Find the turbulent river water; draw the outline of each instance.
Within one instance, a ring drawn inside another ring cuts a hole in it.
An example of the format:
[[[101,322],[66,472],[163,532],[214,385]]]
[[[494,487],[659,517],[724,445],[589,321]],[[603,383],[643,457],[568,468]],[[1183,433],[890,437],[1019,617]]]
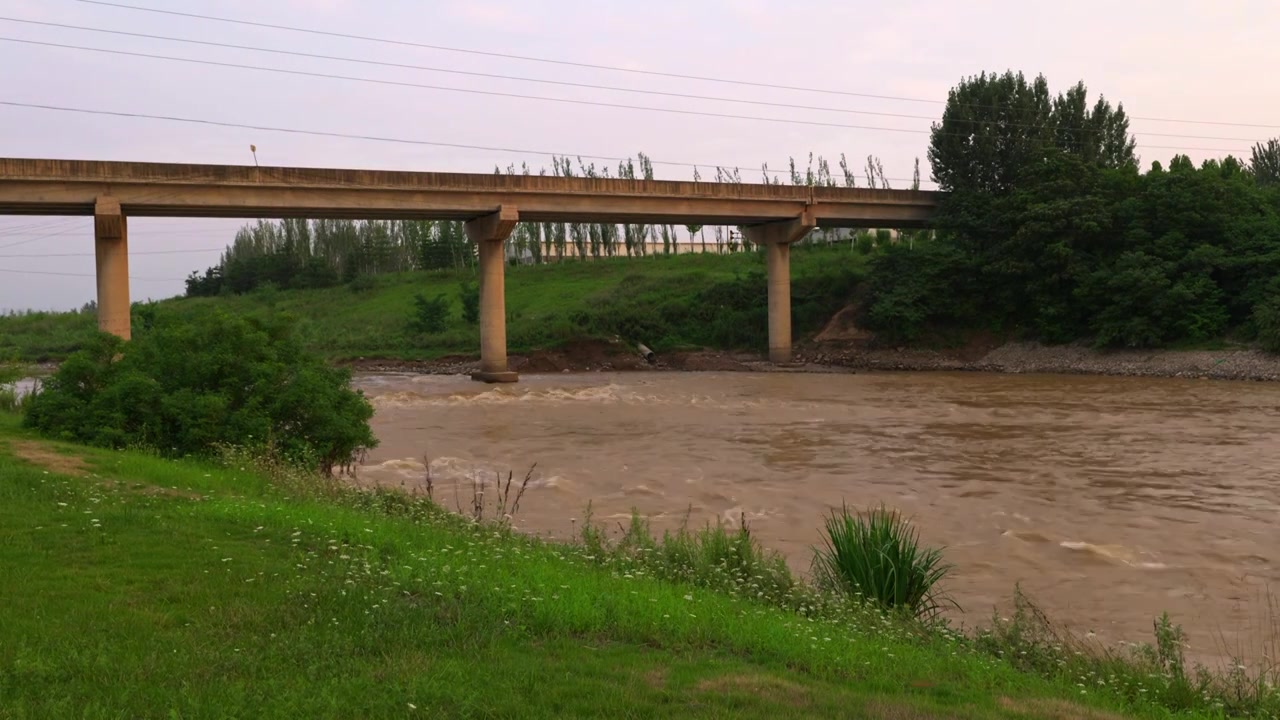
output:
[[[691,525],[745,518],[761,542],[784,553],[796,570],[806,571],[825,513],[844,502],[859,508],[882,503],[908,514],[928,544],[945,546],[946,558],[957,566],[945,586],[964,610],[955,618],[967,625],[985,625],[995,608],[1007,609],[1017,582],[1054,619],[1081,635],[1092,632],[1107,642],[1149,640],[1153,618],[1165,610],[1188,631],[1193,656],[1255,656],[1274,638],[1267,587],[1280,576],[1280,384],[1094,377],[964,374],[600,373],[522,377],[519,385],[495,387],[447,376],[366,375],[356,378],[377,409],[373,424],[381,443],[358,472],[362,482],[421,489],[428,457],[438,498],[452,506],[455,484],[465,508],[477,473],[538,468],[516,519],[517,528],[558,537],[572,534],[590,500],[597,520],[615,527],[635,509],[653,519],[656,530],[677,526],[688,512]]]

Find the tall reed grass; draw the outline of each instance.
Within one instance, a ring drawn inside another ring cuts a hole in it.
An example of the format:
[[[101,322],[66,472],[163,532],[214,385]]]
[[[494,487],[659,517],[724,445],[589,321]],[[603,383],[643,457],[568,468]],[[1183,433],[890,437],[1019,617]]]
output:
[[[947,605],[955,603],[939,592],[938,585],[950,572],[953,566],[944,562],[941,550],[920,545],[918,533],[901,515],[882,506],[862,513],[852,513],[845,504],[839,511],[832,511],[825,521],[823,545],[815,549],[813,572],[815,581],[822,588],[835,590],[894,611],[901,611],[918,618],[933,618]]]

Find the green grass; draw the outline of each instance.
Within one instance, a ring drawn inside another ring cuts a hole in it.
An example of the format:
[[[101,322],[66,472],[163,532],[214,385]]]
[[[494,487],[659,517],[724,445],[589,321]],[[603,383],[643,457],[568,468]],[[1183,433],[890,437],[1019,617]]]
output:
[[[556,347],[582,338],[609,338],[620,333],[628,341],[644,342],[659,351],[691,347],[766,350],[764,259],[758,252],[727,255],[692,255],[605,259],[507,268],[508,350],[516,353]],[[238,313],[280,311],[299,316],[309,345],[331,359],[368,358],[431,359],[452,355],[476,356],[479,351],[479,329],[463,321],[458,293],[461,282],[475,279],[474,270],[459,272],[418,272],[378,276],[369,290],[356,291],[346,285],[318,290],[259,292],[241,296],[165,300],[158,303],[160,312],[195,313],[219,306]],[[850,299],[851,291],[864,269],[867,257],[851,249],[816,247],[797,248],[792,255],[794,324],[797,334],[816,330]],[[10,358],[33,362],[63,359],[94,331],[94,316],[86,313],[33,313],[0,317],[0,360]],[[431,299],[442,292],[450,304],[450,318],[443,332],[426,336],[408,329],[418,292]]]
[[[955,641],[888,620],[857,626],[832,623],[698,587],[600,567],[576,547],[549,545],[491,528],[476,528],[427,505],[390,494],[310,493],[277,484],[247,469],[157,459],[146,455],[39,443],[24,435],[11,414],[0,419],[0,718],[395,717],[1094,717],[1092,706],[1159,718],[1168,714],[1096,689],[1027,674]],[[68,475],[76,466],[71,458],[83,458],[84,475]]]

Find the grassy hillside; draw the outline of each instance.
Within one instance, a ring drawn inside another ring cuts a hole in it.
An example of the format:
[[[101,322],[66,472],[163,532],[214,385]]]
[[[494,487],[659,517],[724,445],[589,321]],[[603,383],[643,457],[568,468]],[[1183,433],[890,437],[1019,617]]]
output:
[[[621,335],[626,340],[644,342],[658,351],[690,347],[765,350],[767,346],[765,267],[762,254],[691,255],[593,261],[507,268],[508,343],[511,353],[555,347],[575,339]],[[360,357],[428,359],[449,355],[476,355],[479,351],[478,328],[462,320],[459,284],[476,279],[473,271],[398,274],[375,277],[370,288],[357,290],[348,285],[319,290],[259,291],[250,295],[166,300],[158,304],[157,312],[196,313],[220,307],[238,313],[273,311],[297,314],[311,346],[332,359]],[[806,247],[793,251],[793,314],[797,334],[815,330],[846,303],[863,274],[867,257],[849,248]],[[0,359],[39,361],[63,358],[94,330],[95,319],[87,313],[37,313],[0,318]],[[418,292],[430,297],[443,293],[452,307],[447,329],[431,336],[413,332],[408,327]],[[141,323],[140,308],[135,306],[135,324]]]
[[[319,493],[273,482],[253,471],[48,443],[20,432],[15,416],[0,414],[0,716],[8,718],[203,717],[895,717],[899,718],[1116,717],[1091,708],[1123,709],[1154,718],[1167,714],[1095,686],[1083,692],[1072,680],[1046,681],[952,642],[888,620],[840,625],[696,587],[613,572],[590,561],[581,548],[550,545],[467,523],[394,495]]]

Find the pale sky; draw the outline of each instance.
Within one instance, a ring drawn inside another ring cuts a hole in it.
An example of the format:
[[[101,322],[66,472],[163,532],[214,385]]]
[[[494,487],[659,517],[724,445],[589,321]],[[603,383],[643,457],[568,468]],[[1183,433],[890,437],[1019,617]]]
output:
[[[516,0],[123,0],[126,4],[474,50],[737,80],[941,101],[961,77],[987,70],[1044,73],[1055,93],[1080,79],[1137,117],[1264,125],[1254,127],[1133,120],[1144,165],[1184,150],[1194,159],[1247,153],[1253,141],[1280,134],[1280,94],[1268,91],[1280,62],[1280,4],[1271,0],[1081,0],[1065,3],[1030,0],[788,0],[649,0],[645,2]],[[860,173],[868,153],[879,156],[895,187],[907,186],[915,157],[924,163],[928,134],[790,124],[566,104],[286,75],[13,43],[21,39],[445,86],[696,111],[927,131],[929,120],[686,99],[336,62],[16,23],[13,18],[478,72],[799,105],[937,117],[942,105],[684,80],[301,34],[120,9],[70,0],[0,0],[0,100],[560,153],[624,157],[642,150],[656,160],[742,166],[747,181],[758,181],[760,163],[783,170],[790,156],[846,154]],[[491,172],[495,164],[550,166],[549,156],[406,145],[84,115],[0,106],[0,156],[205,163],[252,164],[251,142],[264,165]],[[94,298],[91,219],[85,218],[0,218],[0,308],[68,309]],[[129,223],[134,300],[181,294],[185,275],[214,263],[240,221],[142,218]],[[689,179],[690,168],[657,165],[658,178]],[[1206,137],[1160,137],[1152,132]]]

